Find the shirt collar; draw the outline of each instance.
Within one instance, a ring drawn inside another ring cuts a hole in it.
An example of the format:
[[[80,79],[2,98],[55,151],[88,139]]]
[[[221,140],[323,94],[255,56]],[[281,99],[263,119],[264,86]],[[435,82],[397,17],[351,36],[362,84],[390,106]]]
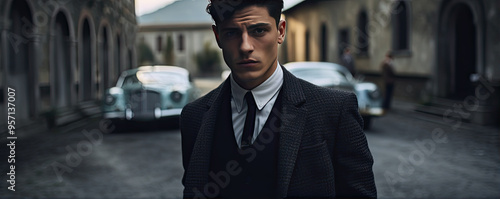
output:
[[[265,81],[255,88],[251,90],[258,109],[261,110],[265,107],[272,98],[277,94],[281,87],[283,83],[283,71],[278,61],[277,66],[273,74]],[[245,94],[249,91],[243,88],[237,84],[231,75],[230,77],[232,98],[234,101],[238,112],[241,112],[245,104],[244,99]]]

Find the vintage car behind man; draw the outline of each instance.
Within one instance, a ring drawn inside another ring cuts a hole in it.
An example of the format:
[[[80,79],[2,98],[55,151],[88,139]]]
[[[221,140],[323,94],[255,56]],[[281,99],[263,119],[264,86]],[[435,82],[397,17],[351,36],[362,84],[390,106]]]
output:
[[[364,122],[364,128],[367,129],[370,127],[372,117],[384,115],[382,107],[382,96],[376,84],[369,82],[364,82],[358,79],[355,79],[351,74],[348,69],[343,66],[334,63],[324,62],[292,62],[284,65],[289,71],[297,77],[305,80],[319,86],[335,89],[347,91],[355,93],[358,99],[358,103],[359,111],[363,118]]]
[[[124,125],[128,121],[137,121],[141,122],[158,120],[162,118],[174,117],[178,118],[184,106],[199,97],[199,89],[195,87],[188,71],[184,68],[173,66],[142,66],[135,69],[124,71],[118,79],[115,87],[107,89],[104,97],[103,108],[103,118],[112,120],[116,124]]]

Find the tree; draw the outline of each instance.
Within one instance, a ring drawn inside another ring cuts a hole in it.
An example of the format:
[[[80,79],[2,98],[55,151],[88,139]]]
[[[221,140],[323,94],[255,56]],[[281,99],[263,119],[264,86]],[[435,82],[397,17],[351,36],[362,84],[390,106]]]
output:
[[[201,73],[208,74],[214,74],[220,71],[218,67],[220,62],[220,57],[219,50],[211,47],[211,43],[207,41],[204,45],[203,50],[202,50],[196,54],[195,55],[195,60]]]
[[[156,63],[153,52],[149,46],[148,44],[147,44],[143,41],[142,41],[138,44],[137,49],[138,47],[138,61],[140,65],[151,65],[155,63]]]
[[[166,47],[163,53],[163,54],[164,63],[167,65],[175,65],[175,60],[174,51],[173,40],[171,35],[168,35],[166,43]]]

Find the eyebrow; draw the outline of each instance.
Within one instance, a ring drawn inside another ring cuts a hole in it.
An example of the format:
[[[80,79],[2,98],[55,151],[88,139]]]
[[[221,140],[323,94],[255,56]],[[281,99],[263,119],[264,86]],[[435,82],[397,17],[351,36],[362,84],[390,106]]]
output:
[[[268,23],[256,23],[258,24],[253,24],[248,26],[247,28],[250,29],[252,29],[260,27],[267,27],[271,25]],[[236,30],[240,29],[236,27],[225,27],[221,29],[221,31]]]
[[[270,26],[270,24],[268,23],[256,23],[258,24],[253,24],[249,26],[248,25],[248,29],[258,28],[259,27],[266,26]]]

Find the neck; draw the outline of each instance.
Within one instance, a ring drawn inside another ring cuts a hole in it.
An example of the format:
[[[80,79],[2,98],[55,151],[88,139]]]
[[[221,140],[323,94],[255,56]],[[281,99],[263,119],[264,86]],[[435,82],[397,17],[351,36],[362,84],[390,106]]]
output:
[[[277,61],[274,61],[272,65],[264,74],[264,78],[260,79],[248,80],[247,81],[234,77],[235,82],[241,87],[247,90],[251,90],[255,88],[261,84],[269,78],[275,71],[277,67]]]

